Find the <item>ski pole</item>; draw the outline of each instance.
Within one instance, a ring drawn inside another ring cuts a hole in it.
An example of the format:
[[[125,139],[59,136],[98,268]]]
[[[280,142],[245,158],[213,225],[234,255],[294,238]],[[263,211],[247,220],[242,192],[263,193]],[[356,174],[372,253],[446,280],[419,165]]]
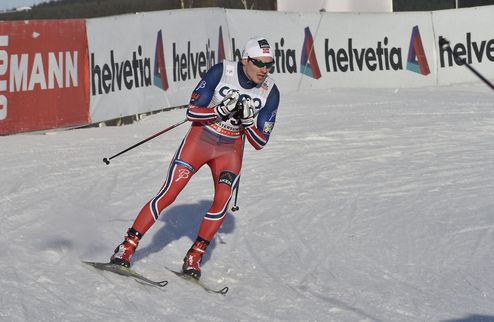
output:
[[[239,210],[239,206],[237,205],[238,197],[239,188],[240,178],[239,181],[237,184],[235,195],[234,204],[231,209],[234,212]]]
[[[124,150],[108,158],[103,158],[103,162],[108,165],[110,164],[110,160],[134,148],[158,136],[165,133],[174,128],[179,126],[184,123],[188,121],[185,119],[181,121],[147,138]],[[230,92],[230,90],[224,98],[223,101],[213,106],[213,108],[214,108],[224,103],[226,99],[230,98],[234,93],[235,91]],[[238,93],[238,89],[236,92]]]
[[[103,162],[107,165],[111,164],[110,163],[110,160],[131,150],[147,142],[152,139],[169,131],[177,127],[186,122],[187,122],[187,119],[185,119],[181,121],[157,133],[143,140],[124,150],[108,158],[103,158]]]
[[[468,64],[466,60],[460,57],[457,53],[452,50],[450,46],[450,42],[445,38],[441,36],[439,38],[439,46],[444,49],[445,49],[454,56],[455,59],[457,63],[460,63],[464,65],[480,79],[488,86],[492,89],[494,90],[494,85],[481,74],[474,68],[469,64]]]
[[[240,183],[240,178],[239,178],[236,189],[235,194],[234,204],[231,209],[234,212],[239,210],[239,206],[237,204],[238,200],[238,196]],[[241,158],[243,162],[243,156],[245,144],[245,137],[243,137],[242,148],[242,153]]]

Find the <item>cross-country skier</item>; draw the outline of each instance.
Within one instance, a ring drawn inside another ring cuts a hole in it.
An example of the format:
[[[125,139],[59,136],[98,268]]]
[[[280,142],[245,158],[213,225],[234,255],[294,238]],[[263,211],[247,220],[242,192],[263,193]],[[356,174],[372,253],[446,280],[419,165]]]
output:
[[[239,181],[242,160],[244,136],[256,150],[262,149],[266,144],[274,127],[279,100],[279,92],[272,78],[267,75],[274,63],[273,52],[266,38],[255,37],[248,40],[243,51],[241,62],[224,61],[211,67],[201,80],[193,92],[187,112],[187,119],[192,122],[191,127],[179,147],[170,165],[164,184],[156,196],[144,206],[127,232],[124,241],[116,248],[110,262],[130,268],[131,258],[137,247],[140,239],[156,221],[163,210],[170,205],[196,172],[206,163],[210,168],[214,182],[214,200],[201,223],[196,240],[186,254],[181,271],[199,280],[201,274],[200,263],[207,247],[224,220],[232,193]]]

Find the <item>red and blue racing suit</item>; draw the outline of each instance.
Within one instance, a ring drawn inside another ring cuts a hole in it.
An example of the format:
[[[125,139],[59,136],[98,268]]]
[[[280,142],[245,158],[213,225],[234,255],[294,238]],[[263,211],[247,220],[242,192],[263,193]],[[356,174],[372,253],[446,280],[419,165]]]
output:
[[[214,200],[206,214],[199,229],[198,236],[205,240],[210,241],[223,222],[232,193],[238,182],[242,165],[243,143],[243,135],[247,138],[250,144],[256,149],[262,149],[268,141],[275,122],[279,99],[279,92],[273,80],[268,76],[262,84],[256,84],[249,80],[243,70],[243,64],[227,61],[215,65],[204,75],[192,94],[187,113],[187,119],[193,123],[179,147],[171,163],[164,183],[158,194],[143,207],[136,219],[132,227],[143,235],[148,230],[158,218],[161,212],[173,202],[192,177],[205,163],[211,170],[214,182]],[[216,113],[214,107],[219,104],[230,88],[239,90],[241,100],[243,96],[249,96],[255,104],[256,112],[256,119],[253,125],[247,128],[243,127],[238,120],[232,118],[225,120],[220,119]]]

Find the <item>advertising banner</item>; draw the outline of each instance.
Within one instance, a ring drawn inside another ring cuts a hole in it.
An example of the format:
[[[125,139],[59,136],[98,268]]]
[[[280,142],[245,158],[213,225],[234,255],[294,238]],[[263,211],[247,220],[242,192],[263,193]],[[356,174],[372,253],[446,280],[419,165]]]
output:
[[[344,0],[332,1],[310,0],[301,1],[297,0],[277,0],[277,10],[280,11],[309,12],[315,12],[324,10],[327,12],[393,12],[393,0]]]
[[[441,36],[450,41],[450,46],[452,50],[469,64],[480,72],[486,78],[494,81],[494,6],[482,6],[484,7],[467,8],[459,10],[452,10],[436,11],[432,13],[437,44]],[[459,62],[455,61],[452,54],[445,49],[438,46],[438,63],[439,85],[444,85],[477,81],[479,80],[475,75]]]
[[[314,59],[316,52],[311,49],[316,36],[321,18],[320,13],[284,13],[269,11],[259,11],[253,14],[247,10],[226,10],[231,39],[232,55],[236,61],[240,60],[244,44],[250,38],[256,36],[266,37],[272,47],[275,57],[275,64],[271,71],[272,76],[280,90],[297,90],[303,77],[309,77],[315,79],[321,79],[321,72],[318,60]],[[249,28],[245,28],[247,21]]]
[[[36,20],[26,21],[0,22],[0,135],[53,128],[70,127],[89,123],[89,98],[87,88],[87,45],[85,24],[84,20]]]
[[[380,87],[395,88],[445,85],[478,81],[476,76],[454,59],[453,55],[438,45],[439,37],[446,37],[450,41],[452,50],[489,79],[494,77],[494,5],[474,8],[428,12],[377,13],[284,12],[243,10],[228,10],[216,8],[159,11],[83,20],[45,20],[0,22],[0,135],[29,131],[78,126],[187,104],[194,88],[210,67],[224,59],[240,61],[244,44],[250,37],[261,36],[268,38],[274,53],[275,64],[270,72],[281,92],[286,91],[343,87]]]
[[[379,13],[353,14],[336,14],[328,13],[324,14],[318,30],[315,42],[315,52],[322,74],[321,81],[315,82],[310,79],[304,79],[303,85],[317,88],[330,87],[416,87],[432,85],[436,84],[435,50],[431,14],[427,13],[405,13],[395,14]]]
[[[229,48],[225,12],[221,9],[190,9],[165,11],[87,20],[87,26],[89,49],[90,103],[91,121],[95,122],[187,104],[193,89],[198,83],[204,73],[213,65],[223,60]]]
[[[378,13],[355,14],[351,13],[291,13],[259,12],[253,15],[244,10],[227,10],[227,18],[232,38],[232,47],[242,46],[243,42],[254,33],[266,36],[275,50],[276,65],[271,71],[281,90],[293,90],[313,88],[358,87],[416,87],[436,84],[435,52],[431,13],[402,13],[398,14]],[[245,21],[249,21],[250,28],[245,28]]]

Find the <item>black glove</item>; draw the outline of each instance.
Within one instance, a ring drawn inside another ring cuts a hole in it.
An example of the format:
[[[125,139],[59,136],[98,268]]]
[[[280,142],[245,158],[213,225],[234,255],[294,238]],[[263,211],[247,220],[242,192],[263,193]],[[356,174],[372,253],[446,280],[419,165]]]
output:
[[[253,125],[254,125],[254,121],[255,109],[253,101],[251,99],[247,97],[248,98],[244,98],[240,104],[239,113],[241,124],[245,127],[249,127]]]

